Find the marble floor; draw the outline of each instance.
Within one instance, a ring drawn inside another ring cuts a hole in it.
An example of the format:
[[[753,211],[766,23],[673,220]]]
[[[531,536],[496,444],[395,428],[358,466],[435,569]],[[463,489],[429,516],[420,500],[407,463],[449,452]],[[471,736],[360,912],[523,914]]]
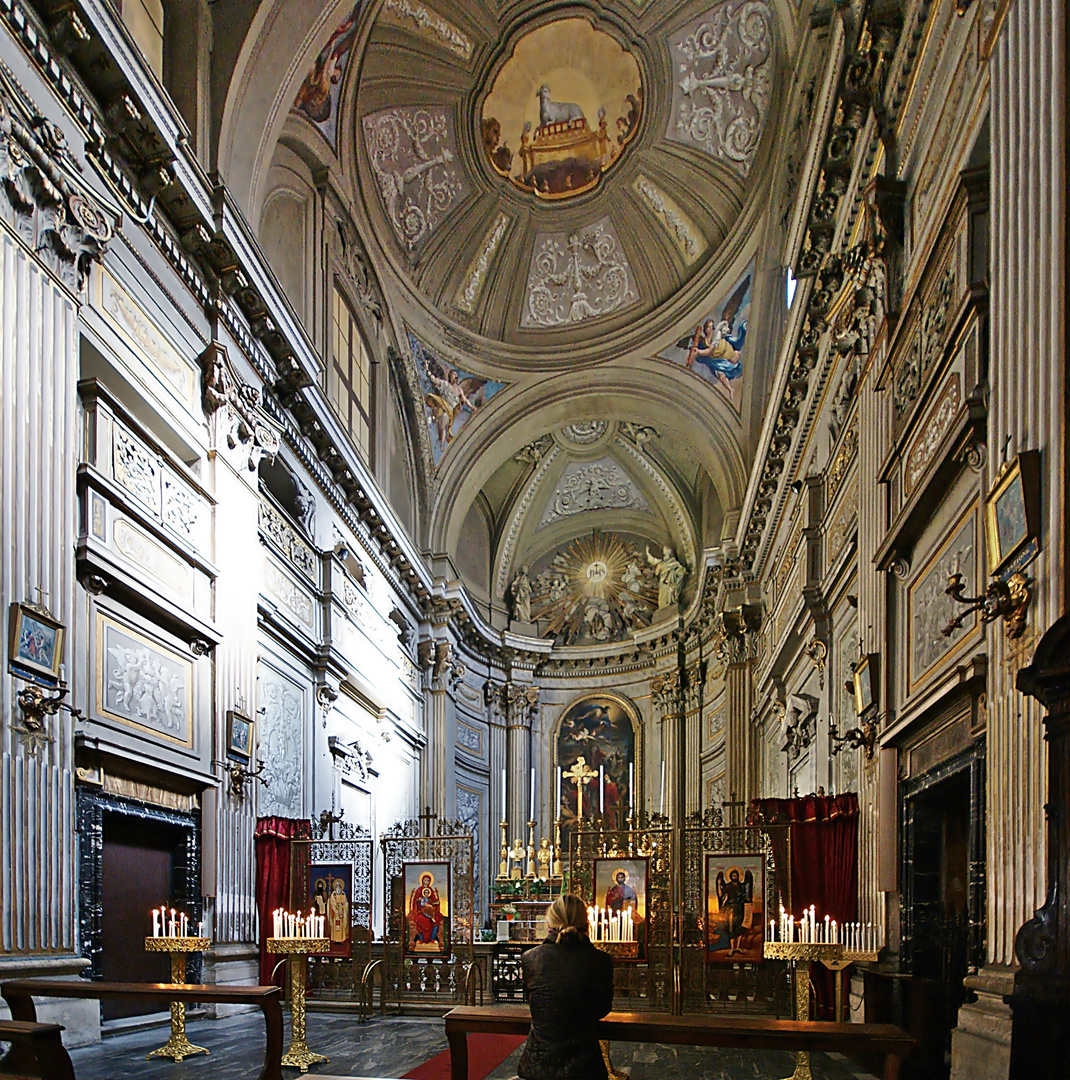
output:
[[[158,1059],[146,1060],[144,1055],[166,1041],[166,1028],[152,1028],[109,1037],[96,1046],[71,1051],[78,1080],[234,1080],[256,1078],[263,1064],[264,1028],[259,1012],[214,1020],[189,1021],[188,1034],[192,1042],[207,1048],[211,1056],[197,1055],[179,1063]],[[377,1018],[361,1025],[352,1014],[309,1012],[307,1036],[310,1047],[331,1057],[330,1063],[313,1067],[307,1075],[398,1078],[447,1047],[441,1019],[407,1017]],[[613,1048],[614,1064],[637,1080],[781,1080],[793,1071],[793,1057],[782,1052],[722,1050],[651,1044],[617,1044]],[[871,1080],[873,1076],[837,1055],[814,1054],[811,1065],[815,1080]],[[488,1080],[511,1080],[515,1075],[520,1049],[489,1075]],[[296,1080],[301,1076],[296,1070],[286,1070]]]

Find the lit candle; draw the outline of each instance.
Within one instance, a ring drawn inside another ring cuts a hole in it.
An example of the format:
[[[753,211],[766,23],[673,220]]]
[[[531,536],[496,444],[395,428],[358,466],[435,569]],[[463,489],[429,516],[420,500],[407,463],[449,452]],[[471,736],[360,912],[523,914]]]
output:
[[[831,924],[832,940],[833,944],[839,944],[839,934],[837,924],[835,920],[832,920]]]
[[[824,918],[824,939],[826,943],[831,942],[830,931],[830,917],[827,913]]]
[[[529,821],[535,821],[535,802],[536,780],[536,771],[533,766],[530,771],[530,806]]]
[[[776,941],[775,928],[775,920],[770,919],[769,936],[769,941]]]
[[[507,821],[507,808],[506,769],[502,768],[501,791],[501,821]]]

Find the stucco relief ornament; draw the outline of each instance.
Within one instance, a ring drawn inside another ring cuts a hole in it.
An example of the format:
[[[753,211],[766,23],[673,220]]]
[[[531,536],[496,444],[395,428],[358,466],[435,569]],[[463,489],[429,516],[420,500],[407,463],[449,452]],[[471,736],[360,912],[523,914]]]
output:
[[[465,192],[466,186],[457,164],[453,130],[447,108],[392,108],[364,117],[362,121],[369,159],[388,219],[400,243],[410,252],[430,237]]]
[[[725,3],[707,13],[701,20],[670,41],[673,51],[681,57],[668,136],[670,140],[697,145],[713,158],[726,159],[745,174],[749,172],[762,132],[770,94],[773,39],[770,8],[760,0],[749,0],[743,3]]]
[[[277,430],[260,408],[261,397],[259,389],[237,379],[224,346],[213,341],[198,358],[202,372],[202,407],[210,423],[215,425],[216,446],[224,442],[232,451],[240,446],[248,449],[247,467],[254,473],[262,459],[273,460],[279,448],[280,438]]]
[[[587,227],[570,234],[558,233],[540,233],[536,240],[526,286],[521,326],[527,328],[566,326],[621,310],[639,299],[628,261],[620,245],[611,221],[607,215]]]

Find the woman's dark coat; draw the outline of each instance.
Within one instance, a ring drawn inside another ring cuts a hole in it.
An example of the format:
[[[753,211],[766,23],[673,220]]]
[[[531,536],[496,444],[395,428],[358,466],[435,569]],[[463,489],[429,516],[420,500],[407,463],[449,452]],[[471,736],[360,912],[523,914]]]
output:
[[[586,937],[577,941],[560,945],[550,940],[523,953],[522,961],[525,995],[531,1007],[532,1027],[518,1067],[518,1075],[525,1080],[606,1080],[607,1072],[596,1033],[596,1022],[611,1010],[613,994],[613,961],[607,954],[595,948]]]

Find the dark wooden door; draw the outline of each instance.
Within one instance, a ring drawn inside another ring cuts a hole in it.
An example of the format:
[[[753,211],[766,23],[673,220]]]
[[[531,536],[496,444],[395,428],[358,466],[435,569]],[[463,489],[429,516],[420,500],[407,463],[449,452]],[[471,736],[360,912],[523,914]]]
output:
[[[152,933],[151,908],[171,903],[174,852],[181,839],[180,830],[122,815],[106,813],[104,817],[102,875],[102,960],[104,980],[126,982],[165,982],[171,980],[168,954],[146,953],[143,939]],[[159,1011],[159,1004],[141,1002],[104,1002],[103,1017],[107,1020]]]

